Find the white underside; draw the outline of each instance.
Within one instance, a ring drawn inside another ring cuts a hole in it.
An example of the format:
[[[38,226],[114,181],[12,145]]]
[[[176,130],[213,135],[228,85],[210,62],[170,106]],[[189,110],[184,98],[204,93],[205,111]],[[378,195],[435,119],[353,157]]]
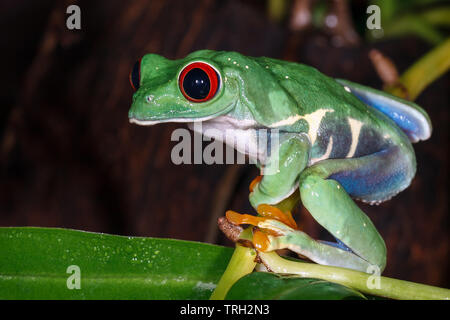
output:
[[[258,140],[257,131],[253,129],[257,124],[255,120],[239,120],[229,116],[224,115],[222,116],[214,115],[196,119],[186,118],[174,118],[163,120],[140,120],[132,118],[129,121],[138,125],[149,126],[161,123],[175,122],[178,123],[188,123],[188,127],[192,130],[208,138],[212,138],[218,141],[223,142],[227,145],[235,149],[239,152],[246,155],[253,161],[265,161],[265,148],[258,148]]]
[[[255,161],[265,161],[265,146],[262,148],[258,146],[258,139],[257,130],[252,128],[256,125],[256,122],[252,120],[239,120],[225,115],[214,118],[208,121],[201,121],[201,125],[198,124],[199,121],[189,123],[188,127],[192,130],[210,139],[222,142],[241,153],[246,155],[251,159]]]

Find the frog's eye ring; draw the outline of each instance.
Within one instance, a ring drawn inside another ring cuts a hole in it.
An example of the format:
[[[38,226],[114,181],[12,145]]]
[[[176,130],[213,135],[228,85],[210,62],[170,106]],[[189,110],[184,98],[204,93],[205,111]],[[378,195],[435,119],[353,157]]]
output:
[[[194,102],[205,102],[213,98],[218,91],[220,84],[220,76],[214,68],[208,64],[203,62],[193,62],[185,67],[181,72],[179,78],[179,86],[182,93],[187,100]]]
[[[129,80],[132,87],[134,91],[137,91],[139,89],[140,85],[140,68],[141,60],[138,60],[134,65],[132,70],[129,75]]]

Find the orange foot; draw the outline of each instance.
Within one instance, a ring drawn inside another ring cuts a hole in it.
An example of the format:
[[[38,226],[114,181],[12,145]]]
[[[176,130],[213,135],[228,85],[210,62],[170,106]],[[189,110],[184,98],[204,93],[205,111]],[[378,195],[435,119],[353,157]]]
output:
[[[262,180],[263,176],[261,175],[258,176],[254,179],[252,181],[249,186],[249,191],[252,192],[253,192],[254,189],[258,183]]]
[[[288,211],[284,213],[276,207],[265,204],[262,204],[257,207],[257,211],[260,216],[256,216],[245,214],[240,214],[230,210],[226,212],[226,217],[228,221],[236,225],[249,224],[259,228],[253,232],[253,237],[252,241],[256,249],[263,252],[267,250],[270,245],[270,237],[283,235],[272,228],[267,227],[271,225],[270,220],[275,220],[285,225],[291,229],[298,229],[297,225],[292,217],[291,212]]]

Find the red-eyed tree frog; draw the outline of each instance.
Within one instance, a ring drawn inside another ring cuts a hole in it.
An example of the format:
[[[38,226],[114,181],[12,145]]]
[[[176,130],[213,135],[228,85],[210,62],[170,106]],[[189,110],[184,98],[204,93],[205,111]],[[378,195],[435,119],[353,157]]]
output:
[[[140,125],[152,125],[164,122],[202,122],[204,130],[213,128],[233,133],[239,144],[251,145],[247,150],[255,150],[265,160],[258,163],[263,174],[252,183],[249,201],[262,217],[243,215],[231,212],[226,217],[238,224],[253,224],[261,229],[254,234],[253,242],[256,248],[265,251],[288,248],[318,263],[368,272],[368,268],[375,266],[382,272],[386,264],[386,245],[371,221],[354,202],[352,198],[372,204],[386,201],[409,186],[416,172],[415,154],[411,143],[429,139],[432,130],[430,120],[425,111],[415,104],[383,92],[348,81],[330,78],[311,66],[264,57],[249,57],[236,52],[220,52],[209,50],[195,51],[180,60],[170,60],[155,54],[148,54],[136,63],[130,75],[130,81],[135,91],[129,115],[130,122]],[[317,241],[298,229],[290,214],[281,212],[273,206],[288,197],[294,192],[299,192],[301,201],[313,218],[336,238],[337,242]],[[279,137],[277,146],[256,146],[253,132],[263,131],[277,132]],[[277,167],[271,174],[265,174],[270,167],[276,162]]]

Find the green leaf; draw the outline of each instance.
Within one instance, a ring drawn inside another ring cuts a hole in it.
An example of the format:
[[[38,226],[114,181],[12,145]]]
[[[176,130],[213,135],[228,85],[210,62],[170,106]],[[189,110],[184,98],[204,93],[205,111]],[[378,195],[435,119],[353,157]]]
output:
[[[117,236],[64,229],[32,228],[0,228],[0,299],[208,299],[225,269],[234,249],[200,243],[176,240]],[[72,273],[67,273],[67,268],[72,265],[80,267],[80,281],[81,289],[68,289],[67,282]]]
[[[293,277],[294,276],[280,276],[272,273],[264,272],[254,272],[242,278],[236,282],[227,294],[226,299],[233,300],[321,300],[366,299],[362,294],[345,286],[317,279]]]

